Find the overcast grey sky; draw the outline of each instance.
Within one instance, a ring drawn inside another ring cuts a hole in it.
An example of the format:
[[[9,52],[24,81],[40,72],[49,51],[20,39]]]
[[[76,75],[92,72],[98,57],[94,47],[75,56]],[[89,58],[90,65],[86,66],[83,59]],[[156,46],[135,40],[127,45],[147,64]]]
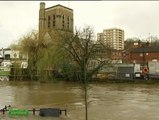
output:
[[[101,32],[105,29],[114,27],[123,29],[125,32],[125,38],[135,37],[146,38],[151,35],[155,36],[159,36],[159,1],[68,1],[45,1],[46,7],[50,7],[59,4],[72,8],[74,11],[74,24],[77,28],[82,27],[86,25],[90,25],[94,27],[95,33]],[[12,43],[13,43],[32,29],[38,29],[38,25],[39,3],[43,1],[17,1],[0,1],[0,48],[8,47]]]

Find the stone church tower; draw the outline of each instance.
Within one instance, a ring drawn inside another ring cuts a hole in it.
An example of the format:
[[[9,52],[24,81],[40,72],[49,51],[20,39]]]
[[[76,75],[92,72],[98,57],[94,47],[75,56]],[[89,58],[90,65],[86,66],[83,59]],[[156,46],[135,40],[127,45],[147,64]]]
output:
[[[48,8],[45,8],[45,3],[43,2],[40,3],[39,18],[39,38],[43,38],[43,36],[44,36],[46,32],[54,30],[59,30],[73,33],[73,22],[74,24],[73,17],[73,10],[67,7],[60,5],[59,4]]]
[[[43,33],[44,35],[45,25],[45,19],[46,21],[45,16],[45,3],[43,2],[40,3],[39,17],[39,38],[43,37],[42,36]]]

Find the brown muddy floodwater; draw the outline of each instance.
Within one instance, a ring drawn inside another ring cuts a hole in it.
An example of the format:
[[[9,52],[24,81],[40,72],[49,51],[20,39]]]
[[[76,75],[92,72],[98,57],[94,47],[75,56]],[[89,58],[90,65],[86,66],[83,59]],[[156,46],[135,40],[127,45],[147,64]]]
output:
[[[83,91],[78,84],[61,82],[57,83],[50,83],[28,82],[0,82],[0,108],[4,107],[4,105],[10,105],[17,108],[30,109],[35,108],[39,109],[40,108],[56,108],[67,109],[67,117],[63,114],[60,118],[46,117],[40,117],[37,113],[34,117],[32,114],[26,117],[25,116],[21,117],[15,117],[9,118],[8,114],[2,115],[0,112],[0,120],[84,120],[84,102],[83,95],[84,97]],[[123,84],[91,84],[91,88],[89,91],[89,101],[88,116],[89,120],[159,120],[159,84],[154,85],[154,84],[147,85],[145,84]]]

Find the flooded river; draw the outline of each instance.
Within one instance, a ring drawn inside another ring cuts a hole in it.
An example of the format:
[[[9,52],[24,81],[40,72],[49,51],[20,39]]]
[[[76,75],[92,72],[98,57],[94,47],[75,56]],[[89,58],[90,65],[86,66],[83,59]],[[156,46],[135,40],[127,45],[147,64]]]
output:
[[[34,117],[31,113],[28,117],[14,117],[10,118],[7,113],[4,115],[0,114],[0,120],[84,120],[84,93],[79,84],[61,82],[57,83],[50,83],[28,82],[0,82],[0,108],[4,107],[4,105],[10,105],[17,108],[29,109],[36,108],[36,109],[43,108],[56,108],[67,109],[67,117],[63,114],[60,118],[44,117],[40,117],[37,113]],[[147,85],[143,84],[92,84],[89,90],[89,99],[88,116],[89,120],[159,120],[159,84],[154,85],[154,84]]]

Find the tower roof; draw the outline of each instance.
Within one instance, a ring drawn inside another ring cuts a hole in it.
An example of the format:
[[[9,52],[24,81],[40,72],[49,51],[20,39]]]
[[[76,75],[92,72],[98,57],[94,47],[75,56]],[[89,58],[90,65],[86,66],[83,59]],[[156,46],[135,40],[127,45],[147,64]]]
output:
[[[47,10],[58,7],[62,7],[69,10],[73,11],[73,9],[69,8],[59,4],[56,5],[51,7],[49,7],[44,10]]]

